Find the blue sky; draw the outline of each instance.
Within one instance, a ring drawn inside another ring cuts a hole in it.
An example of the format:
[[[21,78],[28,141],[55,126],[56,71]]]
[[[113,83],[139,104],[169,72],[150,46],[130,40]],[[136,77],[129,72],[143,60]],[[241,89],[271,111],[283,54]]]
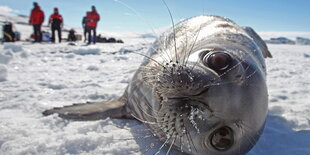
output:
[[[245,26],[250,26],[259,31],[305,31],[310,32],[310,0],[166,0],[166,1],[170,8],[175,22],[188,17],[204,14],[202,13],[224,16],[230,18],[240,25]],[[101,20],[99,24],[99,29],[109,31],[125,31],[143,32],[155,28],[166,27],[170,25],[170,18],[167,10],[161,0],[120,0],[136,10],[142,17],[137,16],[135,12],[121,4],[112,0],[37,0],[47,16],[49,16],[52,12],[54,7],[58,7],[65,20],[65,24],[71,26],[80,27],[82,18],[88,10],[90,10],[91,5],[95,5],[101,16]],[[0,5],[3,5],[19,11],[20,14],[28,15],[32,7],[33,0],[0,0]]]

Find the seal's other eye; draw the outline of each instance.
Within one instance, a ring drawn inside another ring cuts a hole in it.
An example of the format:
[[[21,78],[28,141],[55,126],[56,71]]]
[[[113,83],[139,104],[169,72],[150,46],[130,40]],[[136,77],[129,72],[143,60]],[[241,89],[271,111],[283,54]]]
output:
[[[210,68],[216,71],[222,71],[228,68],[232,61],[232,59],[230,55],[224,52],[215,52],[209,55],[208,54],[204,56],[203,61],[204,64]]]

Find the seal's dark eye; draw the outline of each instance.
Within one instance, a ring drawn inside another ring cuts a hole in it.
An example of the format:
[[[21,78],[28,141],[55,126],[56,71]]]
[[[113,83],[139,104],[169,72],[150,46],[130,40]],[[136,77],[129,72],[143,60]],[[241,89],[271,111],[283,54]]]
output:
[[[229,149],[233,144],[234,141],[233,134],[232,130],[229,127],[225,126],[216,130],[212,133],[210,138],[210,142],[212,146],[213,147],[217,150],[221,151],[225,151]]]
[[[206,55],[203,59],[204,64],[211,68],[212,69],[218,71],[222,71],[228,68],[232,61],[232,59],[230,55],[226,53],[222,52],[216,52],[209,55]]]

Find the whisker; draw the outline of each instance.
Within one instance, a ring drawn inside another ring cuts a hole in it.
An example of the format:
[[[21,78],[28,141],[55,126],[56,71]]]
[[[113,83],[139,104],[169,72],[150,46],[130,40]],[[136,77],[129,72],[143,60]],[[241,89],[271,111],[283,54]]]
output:
[[[158,50],[153,47],[153,45],[152,45],[149,47],[153,50],[155,50],[153,51],[157,53],[156,54],[160,55],[161,58],[166,62],[171,62],[169,60],[171,59],[168,53],[165,51],[161,49],[158,49]],[[166,53],[168,58],[169,59],[167,59],[163,53]],[[147,42],[145,38],[142,39],[146,42]]]
[[[243,61],[240,61],[236,64],[230,68],[228,69],[223,73],[219,75],[219,78],[225,75],[237,67],[242,64],[245,60],[241,60]]]
[[[202,5],[201,3],[202,7],[202,15],[205,15],[205,6],[204,8],[205,4],[204,2],[206,1],[202,0],[201,1]]]
[[[195,146],[195,144],[194,144],[190,134],[190,132],[188,132],[188,136],[190,137],[191,144],[192,143],[196,153],[198,154],[196,155],[200,155],[199,154]]]
[[[175,142],[176,138],[175,137],[171,144],[166,154],[167,155],[168,155],[171,149]]]
[[[131,114],[131,116],[132,116],[136,119],[144,123],[148,124],[157,125],[159,123],[155,122],[152,122],[146,121],[135,116],[136,115]]]
[[[124,2],[120,0],[113,0],[116,2],[122,5],[128,9],[130,10],[145,23],[150,27],[152,32],[158,36],[159,36],[157,32],[155,32],[155,30],[151,24],[144,18],[143,17],[138,11],[129,5]],[[151,46],[151,48],[155,51],[157,51],[154,47]],[[171,59],[168,53],[167,55],[169,58],[170,59]],[[161,57],[164,59],[165,59],[165,57]],[[160,51],[162,51],[161,49]],[[160,52],[156,52],[158,53]]]
[[[252,146],[254,146],[257,140],[254,138],[254,136],[258,136],[259,138],[260,134],[259,132],[255,132],[255,135],[253,136],[244,134],[244,131],[247,130],[248,130],[251,134],[254,129],[250,127],[250,126],[243,122],[239,122],[240,124],[240,128],[242,132],[242,133],[247,140],[249,141]]]
[[[141,14],[132,7],[127,4],[124,2],[120,0],[113,0],[116,2],[124,6],[130,10],[138,17],[150,27],[152,32],[158,36],[159,36],[157,32],[155,32],[155,30],[151,24],[144,18],[143,19],[143,15],[142,17]],[[158,49],[162,52],[157,52],[157,51],[152,45],[151,48],[159,54],[163,59],[167,60],[162,53],[163,51],[162,49]],[[166,53],[169,58],[170,59],[172,60],[170,56],[166,51],[163,52],[166,52]],[[161,41],[161,43],[162,43],[161,39],[157,39]]]
[[[171,137],[169,135],[168,137],[164,143],[163,143],[159,149],[155,154],[156,155],[158,155],[163,147],[167,144]]]
[[[202,27],[202,25],[200,25],[200,27],[198,31],[195,35],[195,39],[189,51],[189,55],[188,53],[185,65],[186,66],[188,62],[188,60],[191,54],[192,54],[192,50],[194,49],[194,45],[195,46],[198,39],[198,37],[201,31]],[[198,63],[197,61],[196,63]]]
[[[183,135],[181,135],[179,139],[180,139],[180,148],[181,152],[185,152],[183,150],[183,143],[182,138],[183,140]]]
[[[148,114],[145,110],[147,109],[145,109],[139,104],[137,104],[139,108],[140,108],[143,113],[149,117],[150,117],[156,120],[157,118],[157,116],[155,116]]]
[[[135,52],[131,52],[142,56],[143,56],[155,62],[159,65],[163,67],[165,67],[163,65],[154,59],[149,56],[146,55],[141,53]]]
[[[113,140],[129,140],[142,139],[154,137],[156,137],[152,134],[147,135],[138,137],[125,138],[115,139]]]
[[[163,0],[162,1],[166,7],[168,12],[169,12],[170,18],[172,23],[173,29],[173,34],[174,44],[175,52],[176,62],[178,62],[177,48],[176,43],[176,35],[175,26],[172,14],[170,10],[170,9],[166,3],[166,2],[167,1]]]
[[[155,32],[155,30],[151,24],[144,18],[143,17],[138,11],[135,10],[137,9],[135,9],[129,5],[124,2],[120,0],[114,0],[114,2],[116,2],[124,6],[130,10],[138,17],[150,27],[152,32],[157,35],[159,34]]]
[[[256,69],[252,72],[254,73],[252,73],[245,78],[248,79],[252,77],[256,72],[257,74],[258,69]]]
[[[143,150],[141,154],[144,154],[148,152],[148,151],[156,146],[155,144],[156,143],[160,143],[161,141],[157,138],[155,142],[155,143],[151,143],[144,151]]]
[[[186,52],[188,50],[188,35],[187,32],[185,32],[185,50],[187,50],[184,52],[185,54],[183,55],[182,65],[185,66],[185,60],[186,60]],[[183,52],[182,53],[183,53]],[[180,60],[181,61],[181,60]]]
[[[186,135],[189,142],[190,152],[192,152],[191,144],[193,146],[196,153],[198,153],[196,148],[195,147],[195,146],[191,138],[190,134],[186,129],[185,131],[185,135]]]

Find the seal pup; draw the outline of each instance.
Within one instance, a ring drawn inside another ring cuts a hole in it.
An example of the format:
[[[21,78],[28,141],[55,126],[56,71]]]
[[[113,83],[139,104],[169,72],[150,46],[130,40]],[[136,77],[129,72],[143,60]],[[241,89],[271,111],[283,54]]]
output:
[[[87,120],[92,120],[109,118],[134,118],[148,126],[153,134],[157,136],[163,143],[156,155],[164,145],[170,146],[167,155],[172,147],[186,153],[198,155],[209,154],[238,155],[247,153],[255,144],[263,130],[267,114],[268,96],[266,81],[266,69],[264,57],[272,57],[266,45],[252,28],[239,26],[229,19],[217,16],[208,16],[204,15],[186,19],[165,32],[154,43],[146,56],[145,60],[136,72],[132,80],[127,87],[124,93],[119,99],[99,102],[91,102],[43,111],[43,115],[58,114],[61,118]]]

